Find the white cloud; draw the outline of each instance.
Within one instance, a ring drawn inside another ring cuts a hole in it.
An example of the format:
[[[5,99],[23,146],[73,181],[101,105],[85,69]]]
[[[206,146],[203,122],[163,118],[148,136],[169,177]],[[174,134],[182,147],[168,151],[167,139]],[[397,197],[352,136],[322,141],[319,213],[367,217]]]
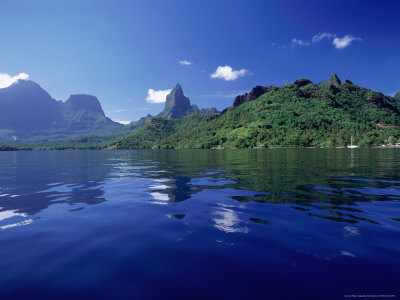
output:
[[[124,125],[128,125],[133,121],[128,121],[118,120],[114,120],[114,121]]]
[[[190,65],[193,63],[187,60],[181,60],[178,62],[182,65]]]
[[[231,81],[244,76],[251,73],[249,71],[244,69],[238,70],[233,70],[232,67],[228,66],[218,66],[215,72],[210,75],[211,78],[217,78],[222,79],[226,81]]]
[[[307,46],[308,46],[311,44],[307,41],[305,41],[294,38],[292,38],[292,45]]]
[[[149,89],[148,92],[148,94],[146,98],[146,101],[150,103],[163,103],[166,101],[166,97],[172,90],[173,89],[163,90],[159,90],[157,91],[153,89]]]
[[[29,78],[29,75],[25,73],[19,73],[18,75],[12,76],[9,75],[5,73],[0,73],[0,88],[5,88],[11,85],[21,79],[25,80]]]
[[[319,33],[315,35],[314,35],[312,39],[312,43],[316,43],[321,41],[326,38],[326,39],[330,39],[336,37],[336,35],[331,33]]]
[[[345,36],[341,38],[336,35],[337,34],[324,32],[323,33],[319,33],[313,36],[311,42],[304,40],[293,38],[292,39],[290,44],[284,44],[282,45],[275,42],[271,43],[273,47],[282,48],[286,48],[291,46],[292,48],[296,46],[310,46],[311,44],[315,44],[320,42],[324,40],[325,39],[332,41],[332,45],[337,49],[341,49],[345,48],[350,45],[352,41],[360,41],[363,39],[349,35],[345,35]]]
[[[337,35],[332,33],[319,33],[315,35],[314,35],[312,39],[312,43],[317,43],[323,40],[324,39],[329,39],[327,40],[333,39],[332,44],[335,48],[339,49],[343,49],[350,45],[352,41],[361,41],[361,38],[355,37],[351,35],[345,35],[345,36],[341,38],[337,37]]]
[[[341,38],[335,37],[333,41],[333,45],[338,49],[342,49],[345,48],[350,45],[352,41],[361,41],[361,39],[350,35],[345,35],[345,36]]]

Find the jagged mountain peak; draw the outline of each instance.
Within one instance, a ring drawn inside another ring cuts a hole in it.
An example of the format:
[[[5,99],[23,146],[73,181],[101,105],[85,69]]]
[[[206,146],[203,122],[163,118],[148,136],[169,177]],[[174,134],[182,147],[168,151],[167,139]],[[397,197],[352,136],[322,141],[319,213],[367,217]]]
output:
[[[311,83],[312,83],[312,81],[308,79],[304,78],[300,78],[298,79],[293,83],[298,87],[300,87],[305,86]]]
[[[341,83],[341,81],[336,73],[333,73],[330,78],[329,80],[329,84],[340,85]]]
[[[167,95],[164,110],[160,114],[160,116],[170,118],[180,118],[190,113],[192,108],[190,103],[190,99],[184,95],[183,89],[179,83],[177,83],[174,89]]]
[[[176,119],[181,118],[189,114],[195,113],[200,114],[208,114],[219,113],[215,108],[205,109],[200,109],[195,105],[191,105],[189,98],[185,96],[181,86],[178,82],[174,89],[167,95],[164,110],[157,116],[162,117]]]
[[[177,105],[184,104],[189,104],[190,106],[190,101],[188,97],[185,96],[182,88],[180,84],[178,83],[177,83],[174,89],[167,95],[166,102],[166,107],[169,105],[173,104],[174,105],[179,104]]]
[[[263,94],[275,89],[277,88],[274,86],[265,86],[267,87],[257,85],[248,93],[243,94],[245,95],[240,95],[236,96],[233,103],[233,107],[236,107],[246,102],[248,102],[252,101],[256,99]]]

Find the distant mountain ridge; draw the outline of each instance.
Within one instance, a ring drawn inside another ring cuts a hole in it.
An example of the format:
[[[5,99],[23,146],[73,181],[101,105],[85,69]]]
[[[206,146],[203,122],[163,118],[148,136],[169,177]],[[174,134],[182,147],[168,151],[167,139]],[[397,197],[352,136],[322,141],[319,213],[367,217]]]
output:
[[[197,105],[191,105],[189,98],[184,95],[181,85],[178,82],[174,89],[167,95],[164,110],[156,116],[167,118],[178,119],[190,114],[194,113],[199,114],[211,114],[218,113],[217,109],[213,107],[214,108],[199,109]]]
[[[166,98],[164,110],[155,117],[148,115],[126,126],[117,123],[106,117],[99,101],[95,96],[80,94],[72,95],[64,102],[55,100],[35,82],[21,80],[6,88],[0,89],[0,139],[12,145],[13,139],[24,140],[25,144],[41,142],[37,145],[48,145],[64,149],[71,145],[78,147],[88,145],[98,149],[103,141],[109,140],[106,145],[112,148],[234,148],[291,146],[318,147],[345,146],[350,143],[350,134],[354,139],[355,143],[361,146],[381,145],[390,141],[400,141],[400,91],[392,97],[353,84],[348,78],[343,82],[334,73],[328,81],[322,81],[316,84],[305,78],[300,78],[281,87],[273,86],[256,86],[248,93],[236,96],[232,105],[220,113],[214,108],[199,109],[196,105],[192,105],[178,83]]]
[[[124,126],[106,117],[99,101],[95,96],[87,95],[71,95],[66,102],[58,101],[54,99],[38,84],[32,81],[20,80],[6,88],[0,89],[0,131],[11,132],[13,135],[20,136],[37,134],[42,131],[51,132],[61,132],[65,135],[70,135],[80,133],[78,132],[93,133],[108,130],[118,130]]]
[[[32,81],[24,80],[19,80],[9,87],[0,89],[0,141],[9,143],[18,141],[30,143],[41,142],[45,143],[57,140],[66,144],[80,140],[85,141],[85,136],[93,136],[92,141],[98,141],[103,136],[109,138],[126,134],[142,127],[153,117],[149,114],[125,126],[106,117],[98,99],[94,95],[78,94],[71,95],[65,102],[55,100],[38,84]],[[173,119],[178,119],[190,114],[206,115],[219,113],[216,108],[205,108],[199,109],[197,105],[191,105],[189,98],[184,95],[182,88],[179,84],[167,95],[164,110],[157,116]]]

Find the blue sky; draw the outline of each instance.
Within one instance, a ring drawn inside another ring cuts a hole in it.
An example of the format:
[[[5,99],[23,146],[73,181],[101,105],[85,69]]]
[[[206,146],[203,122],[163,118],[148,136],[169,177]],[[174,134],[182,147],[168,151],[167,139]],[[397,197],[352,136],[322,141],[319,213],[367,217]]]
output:
[[[387,0],[377,1],[209,1],[71,1],[16,0],[2,2],[0,9],[0,73],[14,76],[22,72],[28,74],[30,79],[38,83],[56,99],[65,101],[71,93],[88,93],[98,97],[107,115],[116,120],[136,120],[148,113],[155,115],[163,109],[163,103],[149,103],[146,99],[151,88],[151,100],[163,94],[156,92],[172,89],[178,81],[192,103],[202,107],[216,106],[219,110],[231,105],[235,95],[248,91],[255,85],[280,85],[304,77],[316,82],[328,79],[331,73],[336,72],[342,80],[347,78],[360,85],[388,94],[400,91],[400,2]]]

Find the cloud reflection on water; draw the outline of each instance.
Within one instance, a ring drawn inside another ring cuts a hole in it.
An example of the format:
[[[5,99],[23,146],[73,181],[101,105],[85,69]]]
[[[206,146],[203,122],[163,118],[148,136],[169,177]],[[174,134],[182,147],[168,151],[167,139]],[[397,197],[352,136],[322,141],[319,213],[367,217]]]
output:
[[[219,207],[211,214],[218,216],[212,220],[215,222],[214,227],[218,229],[227,233],[235,233],[239,232],[244,233],[248,233],[249,229],[245,226],[240,226],[240,223],[244,222],[239,218],[239,217],[237,212],[230,208],[229,208],[222,204],[219,204]]]

